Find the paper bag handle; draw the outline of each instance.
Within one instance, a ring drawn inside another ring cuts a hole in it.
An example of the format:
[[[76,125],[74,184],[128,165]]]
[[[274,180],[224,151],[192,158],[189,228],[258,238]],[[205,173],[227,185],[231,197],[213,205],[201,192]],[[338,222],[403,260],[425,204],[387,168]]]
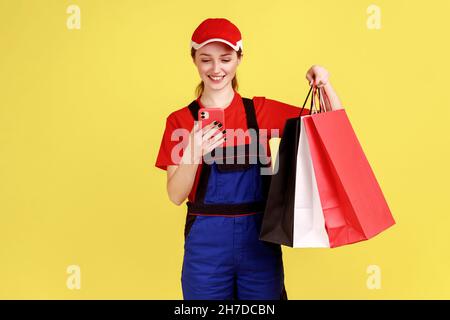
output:
[[[314,85],[312,85],[309,91],[301,109],[299,117],[301,117],[302,114],[309,97],[312,91],[312,95],[310,103],[310,110],[309,115],[317,113],[325,112],[327,110],[323,109],[322,108],[322,104],[319,103],[319,110],[317,110],[317,107],[315,103],[315,97],[316,93],[319,88]],[[320,97],[320,90],[319,92],[319,99]],[[313,113],[313,109],[315,110]]]
[[[333,111],[331,107],[331,103],[329,98],[325,90],[321,87],[317,87],[314,85],[312,85],[309,91],[301,109],[299,117],[300,118],[302,114],[309,97],[312,91],[312,95],[310,105],[310,110],[309,115],[326,112]],[[317,107],[315,101],[315,96],[317,93],[319,100],[319,108],[317,111]]]
[[[321,87],[320,87],[318,91],[319,101],[320,106],[320,110],[324,110],[323,112],[333,111],[331,108],[331,103],[327,94],[325,90]]]

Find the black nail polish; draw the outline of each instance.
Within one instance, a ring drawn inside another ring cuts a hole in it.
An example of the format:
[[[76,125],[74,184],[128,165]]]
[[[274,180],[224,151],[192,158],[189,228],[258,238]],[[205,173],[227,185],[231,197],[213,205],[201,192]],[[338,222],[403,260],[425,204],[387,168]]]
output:
[[[226,132],[226,130],[223,130],[222,133],[225,134]]]
[[[218,125],[219,128],[223,126],[222,125],[220,122]]]
[[[213,124],[216,125],[217,123],[217,121],[214,121]]]

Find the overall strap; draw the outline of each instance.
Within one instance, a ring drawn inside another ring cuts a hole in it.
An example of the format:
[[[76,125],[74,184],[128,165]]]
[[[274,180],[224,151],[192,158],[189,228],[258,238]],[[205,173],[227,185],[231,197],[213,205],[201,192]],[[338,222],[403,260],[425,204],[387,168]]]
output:
[[[255,129],[258,134],[259,130],[259,129],[257,121],[256,114],[253,102],[253,100],[248,98],[242,98],[246,114],[247,124],[247,126],[250,130],[250,128]]]
[[[191,114],[194,119],[194,121],[198,121],[198,112],[200,108],[200,107],[197,101],[195,100],[189,104],[188,109],[190,110]]]

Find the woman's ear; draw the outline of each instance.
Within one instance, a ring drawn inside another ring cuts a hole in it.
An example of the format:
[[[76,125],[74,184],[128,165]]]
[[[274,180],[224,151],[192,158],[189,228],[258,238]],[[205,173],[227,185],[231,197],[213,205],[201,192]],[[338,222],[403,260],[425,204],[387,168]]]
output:
[[[241,54],[241,55],[238,59],[238,66],[240,64],[243,57],[243,54]]]

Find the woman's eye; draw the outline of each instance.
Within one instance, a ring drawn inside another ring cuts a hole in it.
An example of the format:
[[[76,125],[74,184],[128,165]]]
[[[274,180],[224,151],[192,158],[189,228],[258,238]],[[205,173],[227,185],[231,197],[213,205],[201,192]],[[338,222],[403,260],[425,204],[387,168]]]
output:
[[[200,60],[203,62],[208,62],[211,60]],[[221,60],[224,62],[229,62],[232,60]]]

